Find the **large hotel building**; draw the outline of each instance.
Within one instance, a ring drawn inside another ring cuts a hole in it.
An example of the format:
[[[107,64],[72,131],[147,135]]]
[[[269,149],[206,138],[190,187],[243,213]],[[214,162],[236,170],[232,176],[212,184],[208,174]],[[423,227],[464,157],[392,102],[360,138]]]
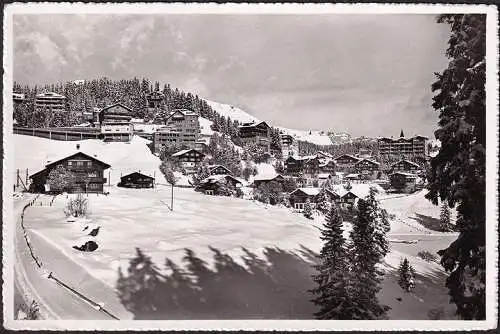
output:
[[[66,97],[62,95],[52,92],[47,92],[36,95],[35,102],[35,110],[40,111],[49,111],[56,112],[60,111],[63,112],[67,111]]]
[[[165,121],[166,125],[155,132],[153,138],[154,151],[159,152],[162,146],[169,146],[174,144],[183,145],[189,148],[195,148],[200,132],[199,115],[191,110],[183,109],[179,109],[172,111]]]
[[[378,139],[379,153],[381,157],[426,157],[428,154],[427,142],[428,138],[427,137],[418,135],[410,138],[405,138],[402,131],[400,137],[396,139],[392,138],[383,137]]]

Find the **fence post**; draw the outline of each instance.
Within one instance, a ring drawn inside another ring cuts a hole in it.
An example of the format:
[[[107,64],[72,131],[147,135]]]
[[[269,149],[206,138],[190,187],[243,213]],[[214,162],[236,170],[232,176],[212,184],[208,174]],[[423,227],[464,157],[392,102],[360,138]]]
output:
[[[16,186],[19,187],[19,177],[20,179],[19,173],[19,169],[17,169],[17,175],[16,182]]]

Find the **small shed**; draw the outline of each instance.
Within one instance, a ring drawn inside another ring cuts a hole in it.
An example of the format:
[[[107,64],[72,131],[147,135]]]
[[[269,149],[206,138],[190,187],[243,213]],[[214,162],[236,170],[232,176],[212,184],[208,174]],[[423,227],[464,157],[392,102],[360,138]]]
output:
[[[155,179],[153,177],[143,174],[139,172],[135,172],[122,176],[120,181],[117,185],[121,187],[132,188],[153,188],[154,183]]]

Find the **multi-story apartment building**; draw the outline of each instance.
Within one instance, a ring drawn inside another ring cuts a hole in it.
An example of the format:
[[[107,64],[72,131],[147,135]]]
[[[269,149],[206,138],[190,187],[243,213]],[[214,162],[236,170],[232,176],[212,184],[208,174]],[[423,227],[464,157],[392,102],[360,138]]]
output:
[[[262,121],[262,122],[243,123],[243,124],[239,126],[239,136],[242,140],[243,144],[254,143],[268,151],[270,150],[270,144],[271,128],[266,122]]]
[[[13,93],[13,99],[14,105],[19,104],[25,102],[26,99],[25,94],[19,93]]]
[[[298,144],[297,140],[291,135],[289,134],[282,133],[280,134],[281,140],[282,153],[283,157],[286,157],[296,155],[299,153]]]
[[[64,112],[68,110],[65,96],[52,92],[47,92],[36,95],[35,100],[35,110],[43,112]]]
[[[98,115],[98,120],[104,141],[128,141],[132,138],[133,132],[132,126],[130,122],[132,117],[132,111],[133,110],[119,103],[103,108]]]
[[[166,125],[156,131],[153,136],[154,151],[159,152],[162,146],[177,145],[182,145],[191,148],[195,148],[200,132],[199,115],[191,110],[183,109],[173,110],[165,120]]]
[[[387,158],[396,157],[404,158],[419,157],[424,157],[428,156],[427,137],[418,135],[410,138],[405,138],[402,131],[400,137],[396,139],[384,137],[378,139],[379,154],[382,158],[387,157]]]

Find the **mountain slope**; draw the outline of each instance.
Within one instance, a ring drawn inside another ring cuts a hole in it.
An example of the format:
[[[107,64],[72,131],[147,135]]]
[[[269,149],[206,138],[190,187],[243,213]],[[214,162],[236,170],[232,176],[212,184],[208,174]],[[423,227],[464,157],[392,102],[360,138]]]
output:
[[[210,107],[215,111],[226,118],[229,117],[233,120],[237,120],[241,123],[246,122],[259,121],[259,119],[251,115],[247,112],[237,107],[230,105],[216,102],[208,100],[206,100]],[[290,129],[278,126],[274,124],[267,124],[277,127],[285,133],[289,134],[293,136],[298,140],[309,142],[318,145],[332,145],[332,142],[330,138],[325,132],[321,131],[314,131],[300,130]]]

